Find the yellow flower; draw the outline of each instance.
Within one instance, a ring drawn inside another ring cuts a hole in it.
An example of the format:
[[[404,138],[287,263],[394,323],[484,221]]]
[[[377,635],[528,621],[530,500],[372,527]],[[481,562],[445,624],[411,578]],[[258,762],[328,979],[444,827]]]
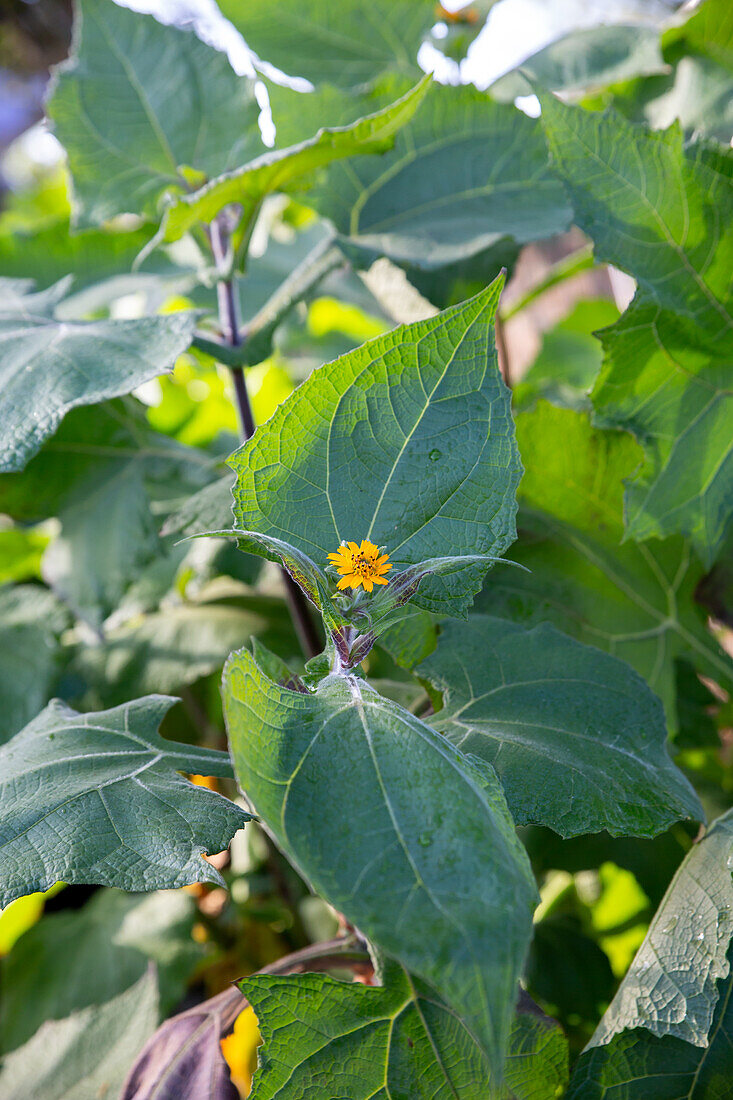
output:
[[[368,540],[363,540],[360,546],[354,542],[342,543],[337,552],[328,555],[331,562],[337,569],[342,578],[338,583],[338,588],[342,590],[348,587],[356,589],[362,584],[366,592],[372,593],[374,584],[385,585],[389,582],[384,576],[392,567],[388,562],[388,554],[380,555],[379,548]]]

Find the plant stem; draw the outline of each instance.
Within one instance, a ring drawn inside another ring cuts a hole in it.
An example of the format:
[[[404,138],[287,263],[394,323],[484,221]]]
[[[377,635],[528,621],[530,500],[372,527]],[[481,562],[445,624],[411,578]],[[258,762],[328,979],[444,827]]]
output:
[[[506,386],[510,389],[512,388],[512,380],[511,369],[508,351],[503,322],[501,318],[497,315],[495,321],[495,332],[497,349],[498,365]]]
[[[220,223],[214,220],[210,228],[210,238],[213,255],[218,269],[223,275],[217,282],[217,296],[220,324],[224,341],[229,347],[239,347],[241,342],[238,307],[234,279],[231,273],[225,274],[227,267],[226,247]],[[322,645],[308,607],[308,602],[302,591],[286,571],[282,569],[286,597],[289,609],[298,638],[306,657],[312,658],[321,651]],[[232,376],[243,442],[251,438],[256,428],[249,397],[243,368],[229,368]]]

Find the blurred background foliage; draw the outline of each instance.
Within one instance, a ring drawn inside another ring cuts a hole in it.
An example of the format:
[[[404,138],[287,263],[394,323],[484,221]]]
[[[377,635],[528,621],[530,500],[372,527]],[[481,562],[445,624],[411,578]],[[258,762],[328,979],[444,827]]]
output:
[[[644,544],[623,542],[622,481],[633,473],[641,453],[631,437],[591,427],[589,392],[601,366],[601,346],[594,333],[615,321],[634,291],[630,278],[597,263],[580,230],[564,228],[546,240],[502,238],[485,253],[426,270],[345,250],[317,286],[288,311],[275,330],[270,354],[246,371],[255,419],[262,424],[311,370],[402,321],[419,317],[481,289],[503,263],[511,268],[499,336],[502,367],[512,385],[525,476],[520,493],[520,538],[509,554],[533,570],[490,573],[479,607],[526,624],[545,621],[628,660],[664,699],[676,760],[694,783],[711,818],[733,804],[733,716],[729,659],[733,610],[729,549],[707,572],[680,537]],[[164,376],[127,398],[72,413],[22,473],[0,475],[0,739],[13,735],[56,694],[82,710],[105,708],[149,692],[175,693],[182,701],[165,719],[163,733],[178,740],[226,748],[218,684],[227,653],[255,636],[297,671],[304,664],[275,569],[217,539],[180,543],[164,526],[193,493],[225,475],[224,461],[238,443],[230,372],[195,346]],[[337,932],[337,916],[310,891],[254,823],[216,860],[228,885],[128,896],[112,889],[62,886],[19,900],[0,914],[1,1053],[18,1049],[43,1023],[119,996],[156,964],[160,1019],[224,990],[233,980]],[[155,227],[131,217],[71,235],[67,174],[59,149],[38,125],[49,67],[67,55],[72,14],[68,0],[7,0],[0,15],[0,273],[44,286],[73,275],[64,310],[74,318],[128,317],[190,309],[214,312],[215,292],[194,237],[153,253],[133,272],[133,262]],[[680,824],[651,841],[597,835],[564,840],[537,826],[521,830],[542,890],[525,987],[542,1008],[559,1019],[577,1055],[614,993],[675,870],[694,841],[694,829]],[[515,70],[488,84],[498,103],[531,94],[525,75],[592,109],[610,105],[657,128],[679,119],[687,134],[728,142],[733,131],[730,96],[733,44],[727,5],[708,0],[688,17],[666,4],[625,6],[626,23],[570,27]],[[299,202],[279,197],[267,201],[255,230],[250,261],[238,282],[243,324],[255,319],[285,278],[332,232],[306,193]],[[419,709],[431,704],[410,670],[435,644],[436,622],[419,611],[370,654],[368,671],[383,692]],[[414,53],[425,44],[444,58],[446,79],[477,79],[476,45],[495,5],[478,1],[460,13],[430,9],[414,29]],[[228,0],[220,6],[262,58],[314,81],[296,50],[281,57],[244,0]],[[224,1043],[240,1095],[248,1095],[257,1038],[256,1021],[248,1009]],[[360,73],[360,86],[338,89],[355,115],[361,111],[369,74]],[[199,778],[236,799],[233,783]],[[601,452],[609,476],[597,478]]]

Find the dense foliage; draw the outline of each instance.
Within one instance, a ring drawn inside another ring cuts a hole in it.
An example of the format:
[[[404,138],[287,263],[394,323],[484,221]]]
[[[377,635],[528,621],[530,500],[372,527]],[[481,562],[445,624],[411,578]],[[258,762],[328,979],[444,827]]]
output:
[[[733,760],[731,756],[733,237],[733,20],[726,0],[711,0],[660,27],[598,27],[561,38],[485,91],[425,78],[415,60],[436,19],[434,0],[345,0],[335,9],[327,0],[226,0],[220,5],[261,60],[314,87],[265,79],[277,134],[274,150],[261,137],[256,83],[193,33],[103,0],[76,0],[72,53],[54,72],[45,109],[67,160],[7,195],[0,221],[0,906],[0,1096],[15,1098],[282,1098],[721,1100],[733,1090]],[[559,302],[528,371],[514,369],[512,327],[553,296]],[[453,18],[432,44],[460,60],[492,5],[482,0]],[[621,310],[610,292],[622,271],[634,281],[633,299]],[[542,115],[528,118],[513,100],[537,94]],[[529,282],[521,264],[547,255]]]

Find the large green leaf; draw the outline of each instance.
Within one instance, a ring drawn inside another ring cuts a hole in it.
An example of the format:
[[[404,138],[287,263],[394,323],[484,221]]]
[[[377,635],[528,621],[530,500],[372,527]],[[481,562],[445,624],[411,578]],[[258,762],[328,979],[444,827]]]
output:
[[[492,324],[503,280],[499,279],[477,297],[428,320],[397,328],[318,370],[283,403],[265,426],[228,461],[237,474],[234,513],[240,527],[289,541],[323,566],[342,540],[370,539],[385,546],[395,565],[411,565],[432,557],[477,553],[500,554],[514,541],[515,490],[520,474],[507,393],[496,364]],[[485,567],[475,566],[448,577],[425,581],[415,600],[423,606],[460,614],[478,587]]]
[[[0,1048],[5,1053],[25,1043],[47,1019],[59,1019],[79,1009],[102,1004],[123,992],[140,979],[151,961],[155,963],[161,1015],[169,1013],[184,994],[188,977],[207,954],[205,946],[195,943],[191,934],[197,912],[194,900],[182,891],[163,891],[140,897],[115,890],[100,890],[80,909],[47,914],[18,940],[7,957],[0,961],[3,996],[0,1006]]]
[[[694,845],[678,870],[651,923],[645,939],[591,1040],[591,1047],[607,1044],[617,1033],[642,1027],[656,1036],[673,1036],[700,1047],[706,1047],[719,992],[716,981],[729,975],[728,949],[733,931],[733,811],[729,811],[711,826],[704,838]]]
[[[693,599],[704,570],[682,537],[619,545],[623,534],[622,481],[632,475],[638,463],[638,448],[626,434],[593,430],[586,415],[539,402],[535,409],[517,416],[517,433],[526,472],[520,487],[519,541],[512,550],[512,557],[531,571],[495,570],[489,576],[477,604],[481,610],[531,626],[547,620],[579,640],[601,648],[629,662],[663,700],[671,728],[676,727],[675,659],[686,656],[698,670],[729,689],[733,684],[733,664],[705,626],[705,618]]]
[[[701,1047],[671,1036],[657,1038],[641,1027],[615,1035],[606,1046],[590,1048],[582,1054],[575,1068],[565,1100],[693,1100],[727,1100],[733,1075],[733,974],[718,983],[718,999],[707,1047]]]
[[[199,881],[222,882],[220,874],[201,855],[222,851],[249,815],[217,793],[190,784],[177,770],[209,775],[226,775],[232,772],[226,753],[165,741],[155,730],[175,699],[152,695],[103,712],[80,715],[57,700],[0,749],[0,855],[4,868],[0,905],[22,895],[47,888],[57,881],[114,885],[127,890],[172,888]]]
[[[59,636],[68,623],[68,617],[63,607],[51,592],[39,586],[29,585],[3,585],[0,589],[0,650],[2,654],[0,665],[0,742],[7,740],[29,722],[47,702],[59,671]]]
[[[171,370],[177,358],[191,343],[195,321],[193,314],[183,313],[146,317],[134,320],[56,321],[46,309],[38,310],[38,294],[30,294],[25,299],[4,301],[0,306],[0,412],[3,422],[3,438],[0,447],[0,470],[20,470],[55,430],[70,409],[126,394],[153,377]]]
[[[412,90],[377,111],[339,128],[320,128],[314,137],[286,148],[264,154],[253,161],[210,181],[193,194],[176,198],[167,208],[157,240],[167,242],[176,240],[198,222],[211,222],[223,207],[236,202],[241,209],[244,227],[251,223],[263,199],[272,192],[286,192],[309,183],[317,170],[336,161],[356,155],[380,154],[393,147],[396,133],[413,117],[429,87],[431,77],[425,77]],[[308,131],[310,119],[301,117],[299,132]]]
[[[339,5],[337,19],[330,0],[311,0],[306,6],[298,0],[271,0],[267,3],[248,0],[223,0],[219,5],[224,15],[240,30],[248,45],[260,58],[292,76],[304,77],[316,85],[325,82],[347,88],[368,82],[387,69],[411,74],[418,71],[417,50],[436,18],[434,0],[344,0]]]
[[[543,122],[557,171],[562,175],[575,209],[577,223],[593,237],[598,257],[616,264],[636,277],[639,287],[634,302],[618,322],[603,334],[605,365],[592,396],[599,425],[630,429],[645,446],[645,463],[626,491],[626,521],[629,535],[639,540],[679,532],[689,535],[704,561],[710,565],[724,537],[733,485],[733,453],[729,428],[733,413],[729,380],[733,351],[733,323],[730,272],[733,261],[733,153],[702,144],[685,147],[680,127],[657,133],[629,123],[615,113],[600,114],[567,107],[551,96],[543,100]]]
[[[518,978],[531,933],[531,913],[536,887],[493,769],[461,755],[448,741],[396,704],[385,700],[355,676],[330,676],[311,694],[292,691],[268,681],[247,651],[234,654],[225,668],[225,712],[237,777],[243,791],[287,855],[314,888],[387,953],[431,985],[469,1027],[495,1071],[501,1068],[506,1051]]]
[[[156,982],[153,973],[147,973],[132,987],[105,1004],[82,1009],[61,1020],[48,1021],[25,1045],[8,1056],[0,1070],[0,1093],[4,1100],[28,1100],[31,1096],[48,1100],[97,1100],[101,1097],[117,1096],[132,1062],[155,1027],[157,1014]]]
[[[497,618],[475,615],[465,623],[449,621],[441,625],[437,650],[415,670],[443,693],[443,707],[429,722],[463,750],[490,762],[501,779],[512,815],[518,824],[544,824],[565,836],[606,830],[613,835],[655,836],[681,817],[704,818],[703,810],[691,786],[672,763],[665,748],[666,728],[662,705],[629,666],[592,647],[582,645],[545,624],[529,630]]]
[[[147,422],[144,407],[131,398],[71,411],[55,434],[21,473],[0,475],[0,509],[20,520],[34,520],[54,516],[60,520],[61,530],[50,542],[42,561],[43,577],[76,613],[97,628],[118,603],[129,583],[163,548],[158,535],[160,516],[153,505],[162,496],[184,496],[208,481],[216,469],[213,460],[193,448],[187,448],[152,430]]]
[[[381,158],[364,158],[333,166],[302,198],[333,223],[351,246],[426,270],[469,258],[507,240],[523,243],[555,234],[567,229],[571,213],[560,182],[547,170],[548,152],[539,123],[509,105],[495,103],[489,96],[470,87],[450,87],[435,84],[412,122],[398,134],[393,151]],[[290,144],[306,124],[313,127],[323,120],[342,125],[389,101],[405,87],[403,81],[388,79],[374,91],[357,98],[330,88],[306,95],[275,86],[270,89],[273,114],[278,130],[278,143]]]
[[[481,1053],[465,1026],[428,987],[391,962],[384,967],[381,986],[373,988],[336,981],[323,975],[309,974],[296,977],[252,976],[240,984],[255,1012],[264,1042],[263,1057],[254,1081],[253,1100],[315,1095],[313,1088],[336,1088],[351,1100],[386,1100],[390,1097],[430,1098],[434,1100],[487,1100],[486,1068]],[[520,1012],[513,1022],[504,1074],[505,1087],[490,1089],[491,1097],[519,1100],[554,1100],[567,1080],[567,1044],[559,1028],[546,1019]],[[339,1067],[336,1085],[335,1066]]]
[[[48,110],[57,136],[67,151],[73,180],[75,221],[78,226],[93,226],[125,211],[155,218],[159,199],[164,189],[188,190],[184,169],[192,168],[201,177],[217,175],[262,151],[253,79],[235,75],[226,56],[200,41],[192,31],[174,28],[105,0],[78,0],[72,56],[57,72]]]
[[[660,52],[659,33],[655,27],[636,24],[612,24],[580,28],[562,36],[521,62],[518,68],[502,76],[490,86],[491,95],[503,102],[512,102],[515,97],[530,94],[535,83],[546,89],[566,93],[583,94],[606,85],[639,76],[666,72],[668,68]]]

